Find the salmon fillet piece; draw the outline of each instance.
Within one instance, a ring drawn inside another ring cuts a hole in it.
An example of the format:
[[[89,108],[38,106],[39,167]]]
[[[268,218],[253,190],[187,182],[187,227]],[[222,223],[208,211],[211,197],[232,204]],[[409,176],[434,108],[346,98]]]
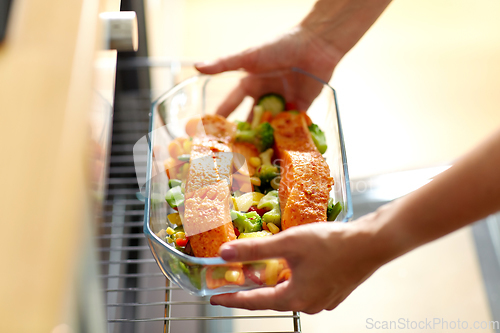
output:
[[[195,256],[200,257],[217,257],[220,244],[236,239],[230,215],[230,183],[233,160],[230,145],[234,139],[236,126],[220,116],[210,115],[202,118],[203,127],[199,127],[192,143],[189,173],[187,177],[184,214],[184,229],[188,237]]]
[[[281,213],[281,225],[283,230],[293,226],[314,222],[326,221],[326,216],[329,194],[334,183],[328,165],[315,146],[307,126],[307,119],[302,113],[296,114],[289,112],[283,112],[276,116],[271,122],[274,132],[276,153],[281,162],[281,178],[279,190],[279,194]]]
[[[186,195],[184,218],[184,225],[185,231],[189,238],[194,255],[198,257],[214,257],[218,255],[219,247],[224,243],[236,239],[229,211],[229,200],[230,194],[228,184],[224,179],[218,182],[199,189]]]

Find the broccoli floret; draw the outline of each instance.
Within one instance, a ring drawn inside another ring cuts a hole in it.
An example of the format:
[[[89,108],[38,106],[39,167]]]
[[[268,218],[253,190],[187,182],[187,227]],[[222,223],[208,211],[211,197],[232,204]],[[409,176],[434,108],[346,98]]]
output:
[[[261,166],[257,170],[255,176],[259,177],[261,181],[261,189],[265,188],[270,186],[270,182],[276,177],[279,176],[279,171],[277,166],[271,164],[271,159],[273,155],[274,151],[271,147],[259,155],[262,162]]]
[[[327,221],[335,221],[336,217],[338,216],[342,209],[342,205],[338,202],[334,204],[334,202],[333,198],[330,198],[328,202],[327,211]]]
[[[259,154],[260,159],[261,157],[262,165],[272,165],[271,161],[274,153],[274,149],[270,148],[265,151]]]
[[[236,121],[238,131],[251,130],[251,126],[250,123],[243,121]]]
[[[261,124],[255,129],[258,144],[256,144],[257,148],[262,152],[271,147],[274,143],[274,130],[270,124],[271,123],[265,122]]]
[[[311,124],[308,128],[310,132],[315,145],[318,149],[321,154],[325,153],[327,149],[327,145],[325,135],[323,131],[315,124]]]
[[[269,209],[269,211],[262,215],[262,220],[267,223],[273,223],[277,226],[281,226],[281,219],[279,201],[278,195],[278,191],[274,190],[267,193],[259,202],[257,208],[262,209]]]
[[[231,210],[231,217],[235,226],[240,233],[245,233],[254,232],[262,230],[262,221],[260,216],[254,211],[248,212],[249,213],[244,213],[237,211]]]
[[[243,142],[247,142],[255,145],[260,152],[261,152],[272,146],[274,142],[274,138],[273,133],[274,131],[272,127],[268,122],[260,123],[255,129],[237,129],[236,136],[236,141]],[[248,128],[242,125],[241,128]]]

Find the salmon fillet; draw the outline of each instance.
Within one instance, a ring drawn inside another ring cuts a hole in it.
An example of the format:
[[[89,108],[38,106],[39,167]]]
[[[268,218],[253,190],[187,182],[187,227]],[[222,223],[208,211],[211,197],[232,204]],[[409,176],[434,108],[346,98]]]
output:
[[[216,257],[221,244],[236,239],[230,215],[230,183],[233,160],[230,145],[234,141],[235,125],[229,122],[225,118],[214,115],[202,117],[203,127],[199,128],[193,139],[192,146],[189,171],[186,183],[186,189],[184,215],[184,229],[188,237],[195,256],[200,257]]]
[[[283,230],[293,226],[314,222],[326,221],[326,216],[329,194],[334,183],[328,165],[315,146],[307,126],[307,119],[302,113],[296,114],[289,112],[283,112],[276,116],[271,122],[274,132],[276,153],[281,162],[281,178],[279,190],[279,194],[281,213],[281,225]]]
[[[224,243],[236,239],[229,211],[229,188],[225,179],[218,182],[199,189],[199,190],[187,194],[185,204],[184,221],[185,231],[189,238],[194,255],[198,257],[214,257],[218,255],[219,247]]]

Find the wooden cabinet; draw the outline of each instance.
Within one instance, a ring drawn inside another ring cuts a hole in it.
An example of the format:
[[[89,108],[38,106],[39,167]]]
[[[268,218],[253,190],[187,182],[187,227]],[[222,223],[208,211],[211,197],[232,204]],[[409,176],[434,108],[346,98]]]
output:
[[[90,270],[82,268],[95,266],[90,254],[93,217],[92,160],[97,154],[90,138],[105,137],[111,123],[101,124],[96,115],[103,111],[102,118],[111,117],[117,51],[99,51],[101,34],[99,13],[103,11],[119,11],[120,0],[75,0],[69,1],[35,0],[14,0],[5,39],[0,45],[0,155],[2,159],[0,166],[0,208],[3,239],[0,243],[0,249],[3,259],[0,280],[0,332],[78,332],[80,327],[78,316],[88,302],[98,303],[99,295],[89,295],[87,300],[80,300],[79,287]],[[106,143],[104,139],[100,159],[105,166]],[[95,109],[104,101],[110,106],[105,110]],[[93,328],[104,327],[104,320],[101,327],[98,322]]]

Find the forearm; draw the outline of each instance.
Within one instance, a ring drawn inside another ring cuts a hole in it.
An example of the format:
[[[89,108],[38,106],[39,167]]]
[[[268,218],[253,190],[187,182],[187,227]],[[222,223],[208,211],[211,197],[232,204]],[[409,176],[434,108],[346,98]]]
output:
[[[438,176],[428,184],[414,192],[392,203],[381,209],[371,218],[359,222],[373,235],[371,244],[375,249],[376,259],[385,262],[389,261],[423,244],[429,242],[500,210],[500,130],[495,135],[458,161],[449,169]]]
[[[377,19],[389,4],[391,0],[319,0],[315,5],[313,9],[308,15],[300,24],[301,27],[310,31],[317,35],[327,43],[335,46],[340,53],[344,54],[348,52],[358,41]]]

